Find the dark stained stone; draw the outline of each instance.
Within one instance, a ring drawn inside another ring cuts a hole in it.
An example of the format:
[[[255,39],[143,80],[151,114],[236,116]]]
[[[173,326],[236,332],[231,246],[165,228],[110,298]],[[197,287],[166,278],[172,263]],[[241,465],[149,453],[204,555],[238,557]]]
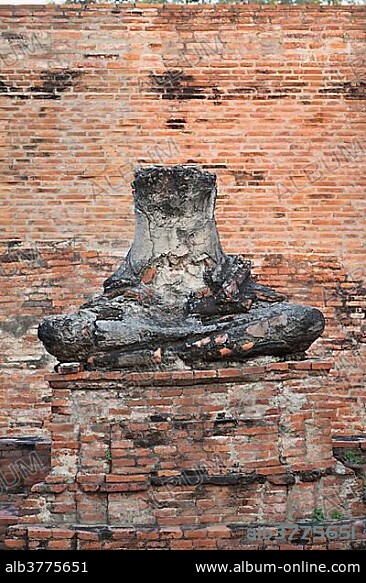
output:
[[[324,331],[324,316],[315,308],[286,302],[284,297],[268,287],[260,285],[252,279],[250,262],[240,255],[226,255],[221,246],[214,216],[216,193],[216,176],[195,166],[154,167],[137,170],[133,184],[136,222],[135,238],[125,260],[116,272],[105,281],[103,294],[82,306],[76,314],[47,317],[39,326],[39,336],[48,351],[62,362],[82,362],[89,368],[125,369],[195,367],[210,362],[242,361],[262,355],[283,356],[304,352]]]

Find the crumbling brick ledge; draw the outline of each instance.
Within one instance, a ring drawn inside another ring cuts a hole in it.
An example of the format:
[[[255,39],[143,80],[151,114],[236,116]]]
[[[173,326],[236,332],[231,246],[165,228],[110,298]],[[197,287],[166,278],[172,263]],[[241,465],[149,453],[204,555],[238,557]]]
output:
[[[326,550],[346,549],[366,550],[366,519],[354,519],[334,522],[323,522],[322,526],[325,530],[329,527],[334,534],[342,526],[355,534],[354,540],[340,541],[330,537],[319,538],[311,535],[305,539],[297,537],[291,542],[277,540],[251,541],[252,532],[258,529],[275,532],[280,525],[270,524],[224,525],[220,524],[204,527],[186,526],[148,527],[139,529],[135,527],[113,527],[105,525],[72,525],[68,527],[58,527],[32,526],[26,527],[14,526],[9,529],[9,537],[6,541],[7,548],[17,550],[34,550],[38,549],[57,550],[141,550],[149,549],[172,550]],[[296,532],[303,533],[308,527],[314,532],[314,527],[319,527],[319,522],[295,523],[288,526],[287,535]]]

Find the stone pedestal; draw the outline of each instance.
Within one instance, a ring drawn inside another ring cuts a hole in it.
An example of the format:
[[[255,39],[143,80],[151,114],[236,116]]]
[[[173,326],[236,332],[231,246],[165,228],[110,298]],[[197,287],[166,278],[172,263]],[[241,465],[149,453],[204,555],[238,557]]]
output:
[[[360,517],[366,513],[361,500],[362,480],[333,458],[329,423],[336,411],[328,406],[325,390],[329,364],[317,361],[298,361],[215,370],[131,373],[111,372],[78,372],[74,374],[53,374],[48,379],[53,390],[51,431],[52,437],[52,469],[44,482],[35,486],[23,509],[25,514],[21,523],[9,529],[7,544],[9,548],[141,549],[146,548],[182,549],[203,548],[289,548],[285,540],[253,540],[253,530],[259,525],[310,524],[314,518],[330,520],[337,514],[338,520],[353,525],[355,538],[362,540]],[[350,548],[350,541],[311,539],[310,534],[307,539],[291,543],[295,548]]]

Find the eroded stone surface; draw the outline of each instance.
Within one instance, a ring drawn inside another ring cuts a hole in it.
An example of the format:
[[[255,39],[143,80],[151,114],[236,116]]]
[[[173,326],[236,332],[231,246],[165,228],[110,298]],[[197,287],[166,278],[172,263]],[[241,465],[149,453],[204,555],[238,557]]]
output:
[[[77,361],[86,363],[90,367],[127,368],[154,367],[163,364],[174,367],[192,365],[213,361],[240,361],[262,355],[278,356],[304,352],[324,330],[323,314],[317,309],[285,302],[285,298],[269,288],[256,283],[251,276],[250,262],[238,255],[226,255],[221,247],[214,216],[216,193],[216,176],[193,166],[165,167],[153,167],[138,170],[133,184],[134,190],[136,225],[135,238],[126,259],[119,268],[104,284],[104,293],[81,307],[77,314],[49,317],[39,326],[39,336],[48,351],[62,362]]]

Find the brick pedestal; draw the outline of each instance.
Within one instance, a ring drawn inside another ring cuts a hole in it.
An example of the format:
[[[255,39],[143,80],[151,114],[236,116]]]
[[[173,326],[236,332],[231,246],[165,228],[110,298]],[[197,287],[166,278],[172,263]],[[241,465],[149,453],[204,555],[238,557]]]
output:
[[[299,361],[230,369],[147,373],[91,372],[51,375],[48,379],[53,390],[51,431],[52,437],[52,469],[44,482],[35,486],[23,509],[22,524],[9,528],[8,548],[264,548],[282,548],[280,542],[250,540],[247,529],[263,524],[269,525],[309,523],[316,518],[356,521],[357,543],[362,545],[364,505],[361,500],[362,479],[333,458],[330,425],[335,412],[323,395],[329,364],[317,361]],[[297,541],[301,548],[349,548],[350,541],[316,540]]]

